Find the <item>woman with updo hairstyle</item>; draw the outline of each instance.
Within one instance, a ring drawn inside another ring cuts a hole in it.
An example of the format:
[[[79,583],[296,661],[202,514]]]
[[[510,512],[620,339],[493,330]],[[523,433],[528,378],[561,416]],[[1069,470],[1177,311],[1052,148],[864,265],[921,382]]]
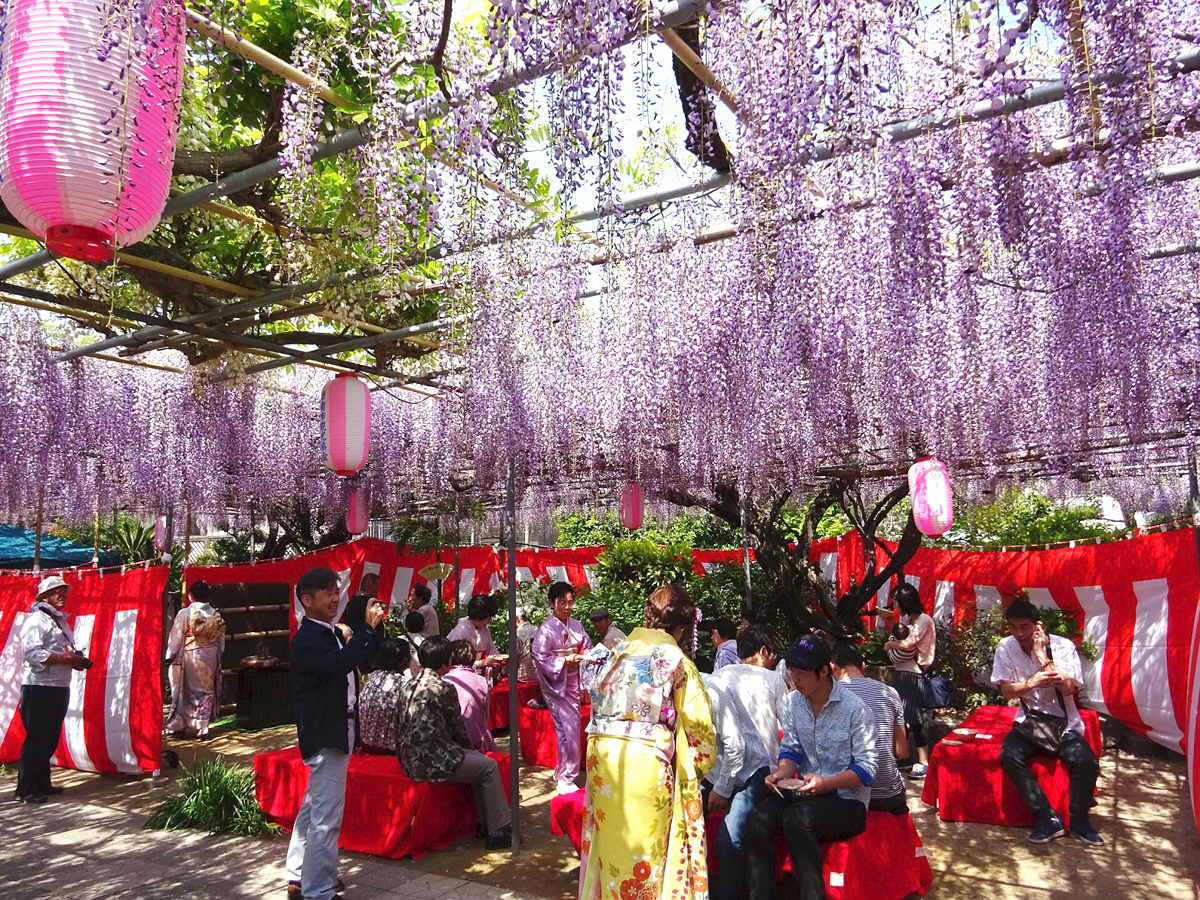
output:
[[[665,896],[686,898],[708,894],[704,816],[699,782],[715,762],[716,746],[708,695],[695,666],[678,644],[696,625],[696,607],[687,592],[674,584],[657,588],[646,601],[646,627],[634,629],[627,639],[610,650],[599,644],[588,653],[583,664],[585,681],[589,679],[592,705],[586,766],[586,803],[581,852],[580,900],[597,900],[612,893],[652,900]]]
[[[167,660],[170,665],[168,674],[172,700],[166,727],[175,738],[184,737],[188,728],[194,729],[199,740],[208,740],[210,722],[219,711],[222,682],[221,660],[226,640],[225,623],[221,615],[208,602],[212,587],[205,581],[197,581],[188,588],[189,604],[176,615],[167,643]]]

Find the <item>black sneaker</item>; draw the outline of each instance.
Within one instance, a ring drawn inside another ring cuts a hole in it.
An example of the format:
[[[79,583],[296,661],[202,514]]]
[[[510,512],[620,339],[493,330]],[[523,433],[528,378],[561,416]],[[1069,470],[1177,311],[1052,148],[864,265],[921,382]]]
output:
[[[1091,846],[1102,846],[1104,842],[1103,838],[1086,822],[1072,823],[1070,831],[1071,835],[1081,840]]]
[[[485,846],[488,851],[500,850],[511,847],[513,842],[511,827],[505,827],[502,831],[496,834],[490,834],[486,837]]]
[[[1029,842],[1037,844],[1044,844],[1065,834],[1065,830],[1062,821],[1057,815],[1052,814],[1047,818],[1042,820],[1028,837]]]

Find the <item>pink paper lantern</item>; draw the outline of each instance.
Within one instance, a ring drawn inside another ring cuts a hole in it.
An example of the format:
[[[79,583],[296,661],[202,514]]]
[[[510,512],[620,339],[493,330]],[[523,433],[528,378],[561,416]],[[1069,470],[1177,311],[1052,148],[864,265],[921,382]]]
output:
[[[62,256],[93,262],[111,259],[116,248],[138,243],[157,226],[169,191],[180,102],[182,55],[185,35],[183,3],[178,0],[143,2],[116,0],[110,5],[82,0],[9,0],[0,57],[0,200],[25,227],[46,240],[47,249]]]
[[[637,530],[643,524],[644,508],[644,501],[640,487],[636,483],[630,482],[625,486],[620,495],[620,520],[622,525],[629,530]]]
[[[952,493],[949,474],[945,464],[933,457],[923,457],[910,467],[908,475],[913,517],[918,529],[927,536],[939,537],[948,531],[953,522]]]
[[[370,500],[369,491],[365,488],[355,488],[350,490],[347,499],[346,522],[348,531],[354,535],[359,535],[365,532],[368,528],[370,516]]]
[[[153,544],[155,550],[159,552],[163,552],[167,550],[170,545],[170,536],[167,526],[167,515],[159,515],[155,522]]]
[[[353,375],[342,373],[329,382],[323,390],[321,427],[326,467],[343,476],[353,475],[367,463],[370,448],[371,396],[366,384]]]

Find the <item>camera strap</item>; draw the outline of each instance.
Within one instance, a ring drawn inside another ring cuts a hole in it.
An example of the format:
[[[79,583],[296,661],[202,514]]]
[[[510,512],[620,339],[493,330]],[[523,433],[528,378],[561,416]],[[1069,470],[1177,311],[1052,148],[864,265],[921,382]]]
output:
[[[66,640],[69,647],[73,653],[78,654],[79,652],[74,643],[72,635],[67,631],[58,617],[50,613],[47,608],[47,604],[39,602],[34,608],[40,607],[39,611],[47,615],[58,628]]]

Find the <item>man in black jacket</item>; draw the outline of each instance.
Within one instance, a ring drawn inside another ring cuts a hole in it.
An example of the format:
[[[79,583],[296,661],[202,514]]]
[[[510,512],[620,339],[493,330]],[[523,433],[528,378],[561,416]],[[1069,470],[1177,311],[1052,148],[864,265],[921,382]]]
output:
[[[334,624],[340,600],[337,573],[324,567],[307,571],[297,583],[297,593],[306,614],[290,646],[294,708],[301,755],[310,772],[308,786],[294,826],[286,861],[289,897],[310,900],[340,900],[340,883],[337,879],[337,844],[344,811],[345,790],[350,753],[358,742],[355,680],[352,674],[375,648],[377,639],[375,628],[385,615],[384,607],[376,602],[367,607],[364,623],[346,644]]]

